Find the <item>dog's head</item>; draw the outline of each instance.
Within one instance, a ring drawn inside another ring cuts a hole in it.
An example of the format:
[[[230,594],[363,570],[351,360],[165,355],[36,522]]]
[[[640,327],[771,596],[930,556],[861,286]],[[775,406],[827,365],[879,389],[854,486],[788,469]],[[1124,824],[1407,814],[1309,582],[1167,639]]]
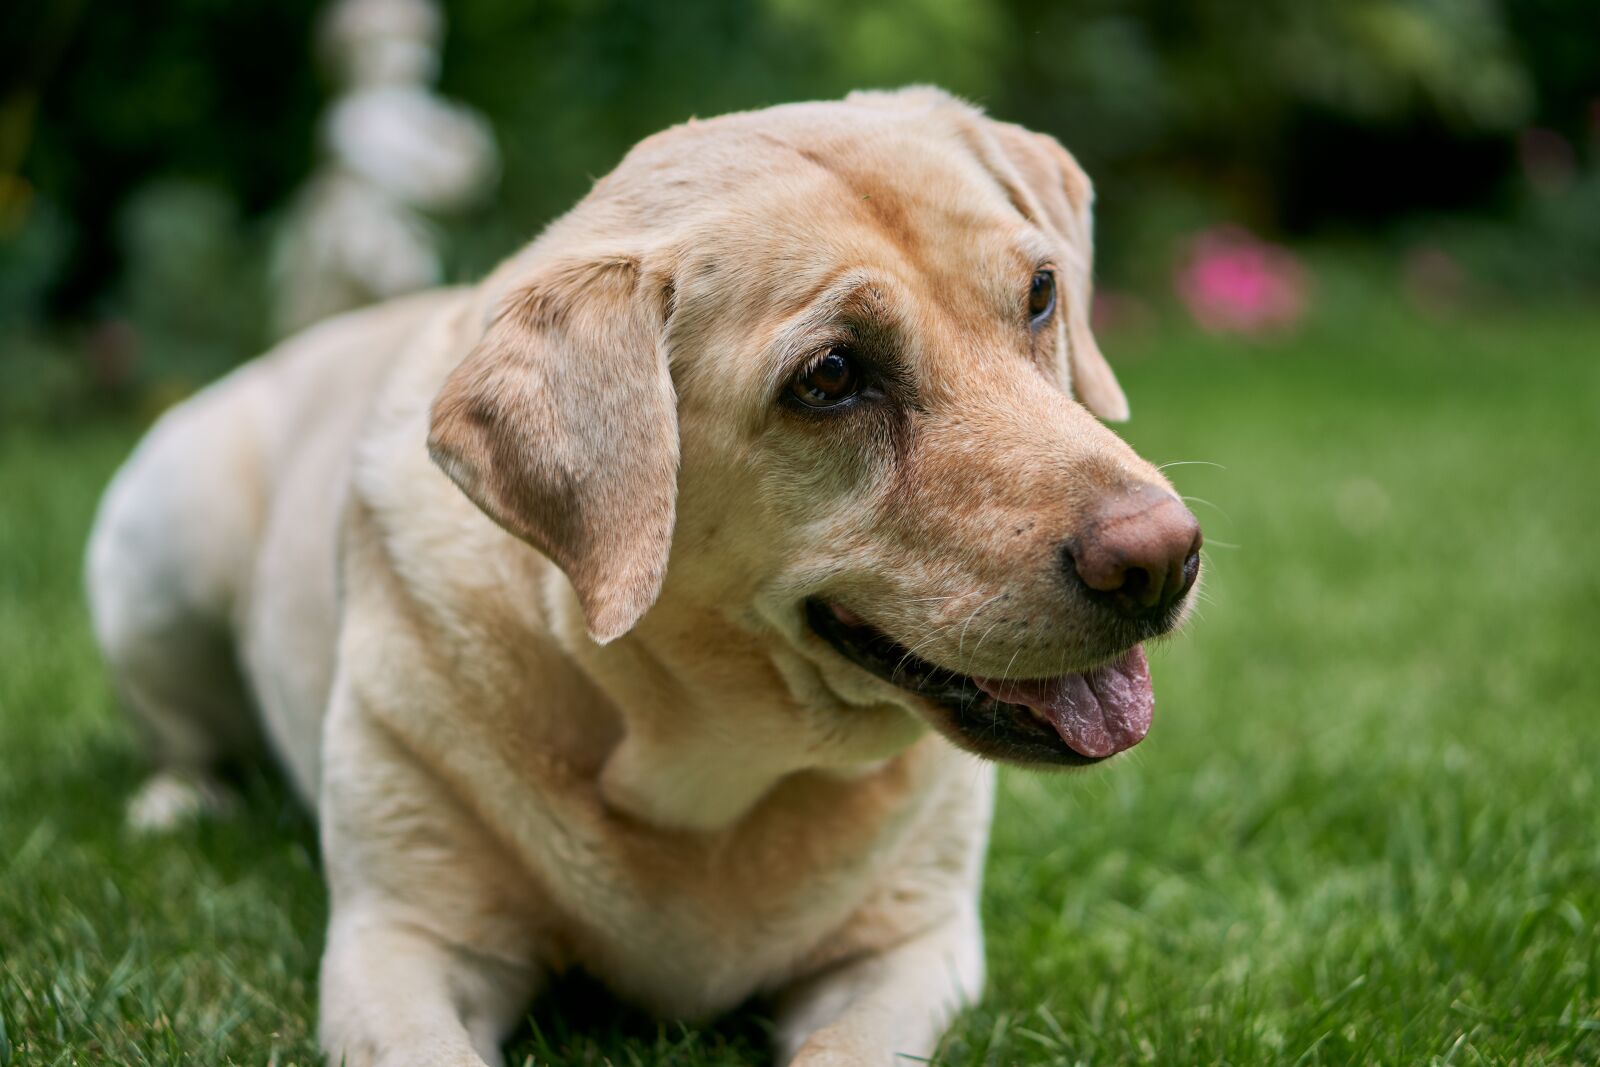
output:
[[[1199,570],[1200,530],[1163,477],[1098,421],[1125,419],[1128,405],[1089,332],[1091,185],[1055,140],[998,122],[934,90],[908,90],[692,122],[645,141],[572,212],[490,280],[501,294],[484,338],[451,376],[434,404],[430,450],[443,469],[492,518],[554,559],[574,585],[593,638],[605,643],[631,630],[646,611],[720,619],[755,637],[801,702],[842,712],[888,705],[922,716],[963,747],[997,759],[1054,764],[1090,763],[1137,743],[1149,728],[1152,699],[1140,643],[1178,624]]]

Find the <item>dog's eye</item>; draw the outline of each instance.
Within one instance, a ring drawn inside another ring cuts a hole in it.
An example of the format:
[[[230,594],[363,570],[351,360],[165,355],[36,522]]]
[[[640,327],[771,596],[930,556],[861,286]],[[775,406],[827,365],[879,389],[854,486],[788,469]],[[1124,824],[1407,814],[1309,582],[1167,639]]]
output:
[[[859,375],[856,364],[848,348],[837,344],[795,377],[790,387],[791,394],[802,403],[810,407],[823,408],[834,406],[846,401],[857,392]]]
[[[1056,290],[1054,272],[1042,269],[1032,276],[1028,297],[1028,311],[1031,324],[1037,325],[1054,309]]]

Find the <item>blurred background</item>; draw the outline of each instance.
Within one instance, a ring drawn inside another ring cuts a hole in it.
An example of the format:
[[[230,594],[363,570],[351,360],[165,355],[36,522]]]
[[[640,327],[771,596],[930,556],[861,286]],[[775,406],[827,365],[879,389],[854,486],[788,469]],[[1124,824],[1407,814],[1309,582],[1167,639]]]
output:
[[[1600,1064],[1600,687],[1593,636],[1600,631],[1600,4],[1593,0],[761,0],[21,0],[0,7],[0,1063],[316,1063],[313,996],[325,914],[314,827],[268,772],[248,777],[236,819],[150,840],[123,833],[123,806],[146,770],[101,668],[81,602],[81,545],[105,482],[158,412],[299,325],[346,306],[437,281],[471,281],[571,205],[640,138],[689,117],[912,82],[936,82],[1005,118],[1057,135],[1098,185],[1097,331],[1135,412],[1122,433],[1176,483],[1206,528],[1204,601],[1185,633],[1152,647],[1157,726],[1132,757],[1091,776],[1003,773],[984,899],[991,991],[954,1029],[937,1062],[948,1064]],[[699,1030],[640,1020],[582,989],[538,1011],[507,1062],[713,1066],[764,1062],[758,1020]]]
[[[1590,0],[1254,0],[1100,0],[1055,4],[1001,0],[687,0],[455,0],[440,14],[425,0],[376,0],[339,5],[311,0],[53,0],[9,9],[0,80],[0,417],[53,420],[118,406],[158,406],[208,380],[319,310],[280,287],[314,249],[296,248],[295,220],[320,193],[329,212],[328,171],[366,154],[394,185],[453,136],[462,174],[435,176],[444,190],[386,189],[403,202],[389,238],[432,258],[382,283],[390,290],[477,276],[573,202],[640,137],[690,117],[911,82],[935,82],[1004,117],[1059,136],[1098,183],[1101,328],[1135,327],[1154,316],[1181,314],[1210,330],[1272,335],[1326,311],[1351,281],[1402,293],[1421,313],[1446,315],[1465,305],[1592,294],[1600,282],[1600,8]],[[407,79],[439,95],[390,122],[422,131],[423,145],[339,143],[338,108],[360,84]],[[360,70],[360,49],[385,36],[419,52],[406,72]]]

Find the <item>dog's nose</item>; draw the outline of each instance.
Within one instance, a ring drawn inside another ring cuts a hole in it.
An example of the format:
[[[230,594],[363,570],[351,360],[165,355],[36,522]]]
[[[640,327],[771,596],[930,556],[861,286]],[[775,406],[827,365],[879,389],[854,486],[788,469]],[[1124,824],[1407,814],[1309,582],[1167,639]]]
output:
[[[1097,597],[1128,618],[1157,616],[1177,603],[1192,587],[1198,572],[1202,537],[1197,519],[1181,502],[1164,489],[1143,484],[1130,491],[1109,495],[1086,517],[1082,533],[1066,545],[1071,569]]]

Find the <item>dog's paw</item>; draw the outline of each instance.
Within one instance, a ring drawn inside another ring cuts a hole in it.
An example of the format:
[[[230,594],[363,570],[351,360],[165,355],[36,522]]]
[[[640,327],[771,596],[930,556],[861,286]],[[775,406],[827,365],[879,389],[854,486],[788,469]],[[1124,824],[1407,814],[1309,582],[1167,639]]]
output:
[[[138,835],[167,832],[202,818],[224,817],[232,813],[236,805],[235,797],[227,788],[208,778],[163,770],[146,780],[129,801],[126,813],[127,827]]]
[[[826,1029],[811,1036],[800,1048],[789,1062],[789,1067],[910,1067],[916,1060],[899,1058],[885,1048],[866,1041],[859,1035],[849,1035]]]
[[[860,1050],[853,1051],[841,1049],[820,1049],[813,1052],[803,1051],[791,1061],[789,1067],[899,1067],[904,1064],[908,1067],[913,1062],[908,1060],[897,1063],[895,1057],[887,1054],[872,1055]]]

